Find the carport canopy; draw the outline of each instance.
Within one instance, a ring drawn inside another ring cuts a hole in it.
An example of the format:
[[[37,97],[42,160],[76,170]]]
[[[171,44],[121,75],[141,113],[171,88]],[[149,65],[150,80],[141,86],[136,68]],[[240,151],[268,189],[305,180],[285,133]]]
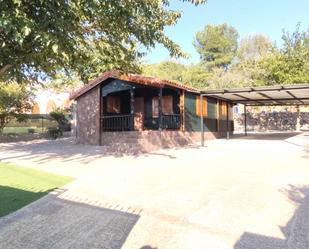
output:
[[[293,105],[297,106],[302,105],[309,105],[309,83],[307,84],[281,85],[277,86],[248,87],[246,88],[224,89],[218,90],[207,90],[201,91],[200,97],[206,96],[213,97],[235,104],[245,104],[244,112],[245,110],[244,119],[245,135],[247,135],[246,106],[280,106]],[[202,115],[201,118],[201,145],[204,146],[204,123]],[[227,139],[229,139],[229,132],[227,128]],[[203,106],[201,103],[201,109],[203,113]]]
[[[309,105],[309,84],[296,84],[294,85],[266,86],[260,87],[237,88],[235,89],[209,90],[202,91],[202,96],[208,96],[213,97],[237,104],[240,103],[249,106],[257,106],[290,105]]]

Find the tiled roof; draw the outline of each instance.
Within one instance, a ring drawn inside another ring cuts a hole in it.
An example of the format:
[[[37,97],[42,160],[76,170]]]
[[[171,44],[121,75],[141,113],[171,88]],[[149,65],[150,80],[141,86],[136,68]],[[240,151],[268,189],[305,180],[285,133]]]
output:
[[[98,85],[99,84],[104,81],[110,78],[122,80],[131,82],[143,85],[158,87],[162,87],[166,86],[173,87],[179,89],[185,90],[186,91],[199,93],[201,91],[197,89],[183,84],[178,82],[167,80],[163,80],[152,77],[148,77],[136,74],[130,74],[132,73],[127,74],[121,73],[122,72],[115,70],[111,70],[113,71],[108,71],[102,74],[98,77],[93,80],[88,84],[76,91],[71,94],[70,99],[75,99],[79,97]]]

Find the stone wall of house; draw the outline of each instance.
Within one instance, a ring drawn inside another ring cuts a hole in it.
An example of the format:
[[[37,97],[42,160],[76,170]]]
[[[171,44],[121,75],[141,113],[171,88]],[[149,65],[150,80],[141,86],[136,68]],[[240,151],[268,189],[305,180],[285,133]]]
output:
[[[156,130],[157,131],[140,131],[118,132],[102,132],[102,145],[107,146],[107,149],[112,153],[137,153],[148,152],[164,148],[169,148],[185,146],[191,144],[195,144],[201,140],[201,133],[197,132],[167,131],[167,130],[160,131]],[[205,140],[208,140],[217,138],[217,134],[212,132],[205,132]]]
[[[97,86],[77,99],[76,110],[76,116],[77,120],[76,129],[76,139],[78,143],[96,145],[98,145],[100,141],[100,88],[101,87]]]
[[[309,112],[299,112],[299,126],[297,121],[298,113],[290,111],[272,112],[265,112],[263,111],[258,113],[252,112],[247,112],[247,131],[257,132],[278,131],[297,131],[297,130],[309,127]],[[234,127],[236,132],[244,132],[244,113],[239,113],[234,115]]]

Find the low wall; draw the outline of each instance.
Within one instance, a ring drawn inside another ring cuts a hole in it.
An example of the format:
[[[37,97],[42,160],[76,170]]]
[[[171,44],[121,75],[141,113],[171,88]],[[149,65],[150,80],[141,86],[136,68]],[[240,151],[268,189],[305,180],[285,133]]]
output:
[[[298,127],[297,126],[297,118],[298,114],[295,112],[286,111],[284,112],[269,112],[251,113],[247,113],[247,131],[259,132],[272,131],[297,131]],[[242,132],[244,131],[244,114],[242,113],[240,114],[234,114],[234,123],[235,131]],[[309,124],[309,112],[300,112],[299,124],[299,128],[306,128]]]
[[[128,132],[103,132],[102,137],[102,145],[108,146],[112,152],[131,152],[131,150],[135,150],[139,152],[148,152],[160,149],[165,148],[179,147],[188,145],[193,144],[200,141],[201,136],[200,132],[193,132],[171,131],[130,131]],[[217,133],[205,132],[204,135],[206,140],[208,140],[217,138]]]
[[[38,133],[34,134],[1,134],[0,137],[0,143],[10,143],[14,142],[29,141],[37,139],[41,139],[46,137],[46,135],[41,133]]]

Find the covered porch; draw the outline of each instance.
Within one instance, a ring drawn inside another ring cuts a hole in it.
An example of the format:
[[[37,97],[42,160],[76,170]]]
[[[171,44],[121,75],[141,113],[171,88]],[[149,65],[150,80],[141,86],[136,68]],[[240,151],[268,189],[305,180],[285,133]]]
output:
[[[101,86],[101,110],[100,114],[101,132],[130,131],[159,130],[181,130],[183,125],[183,104],[184,92],[183,90],[167,86],[162,87],[158,86],[140,84],[118,79],[112,79]]]

